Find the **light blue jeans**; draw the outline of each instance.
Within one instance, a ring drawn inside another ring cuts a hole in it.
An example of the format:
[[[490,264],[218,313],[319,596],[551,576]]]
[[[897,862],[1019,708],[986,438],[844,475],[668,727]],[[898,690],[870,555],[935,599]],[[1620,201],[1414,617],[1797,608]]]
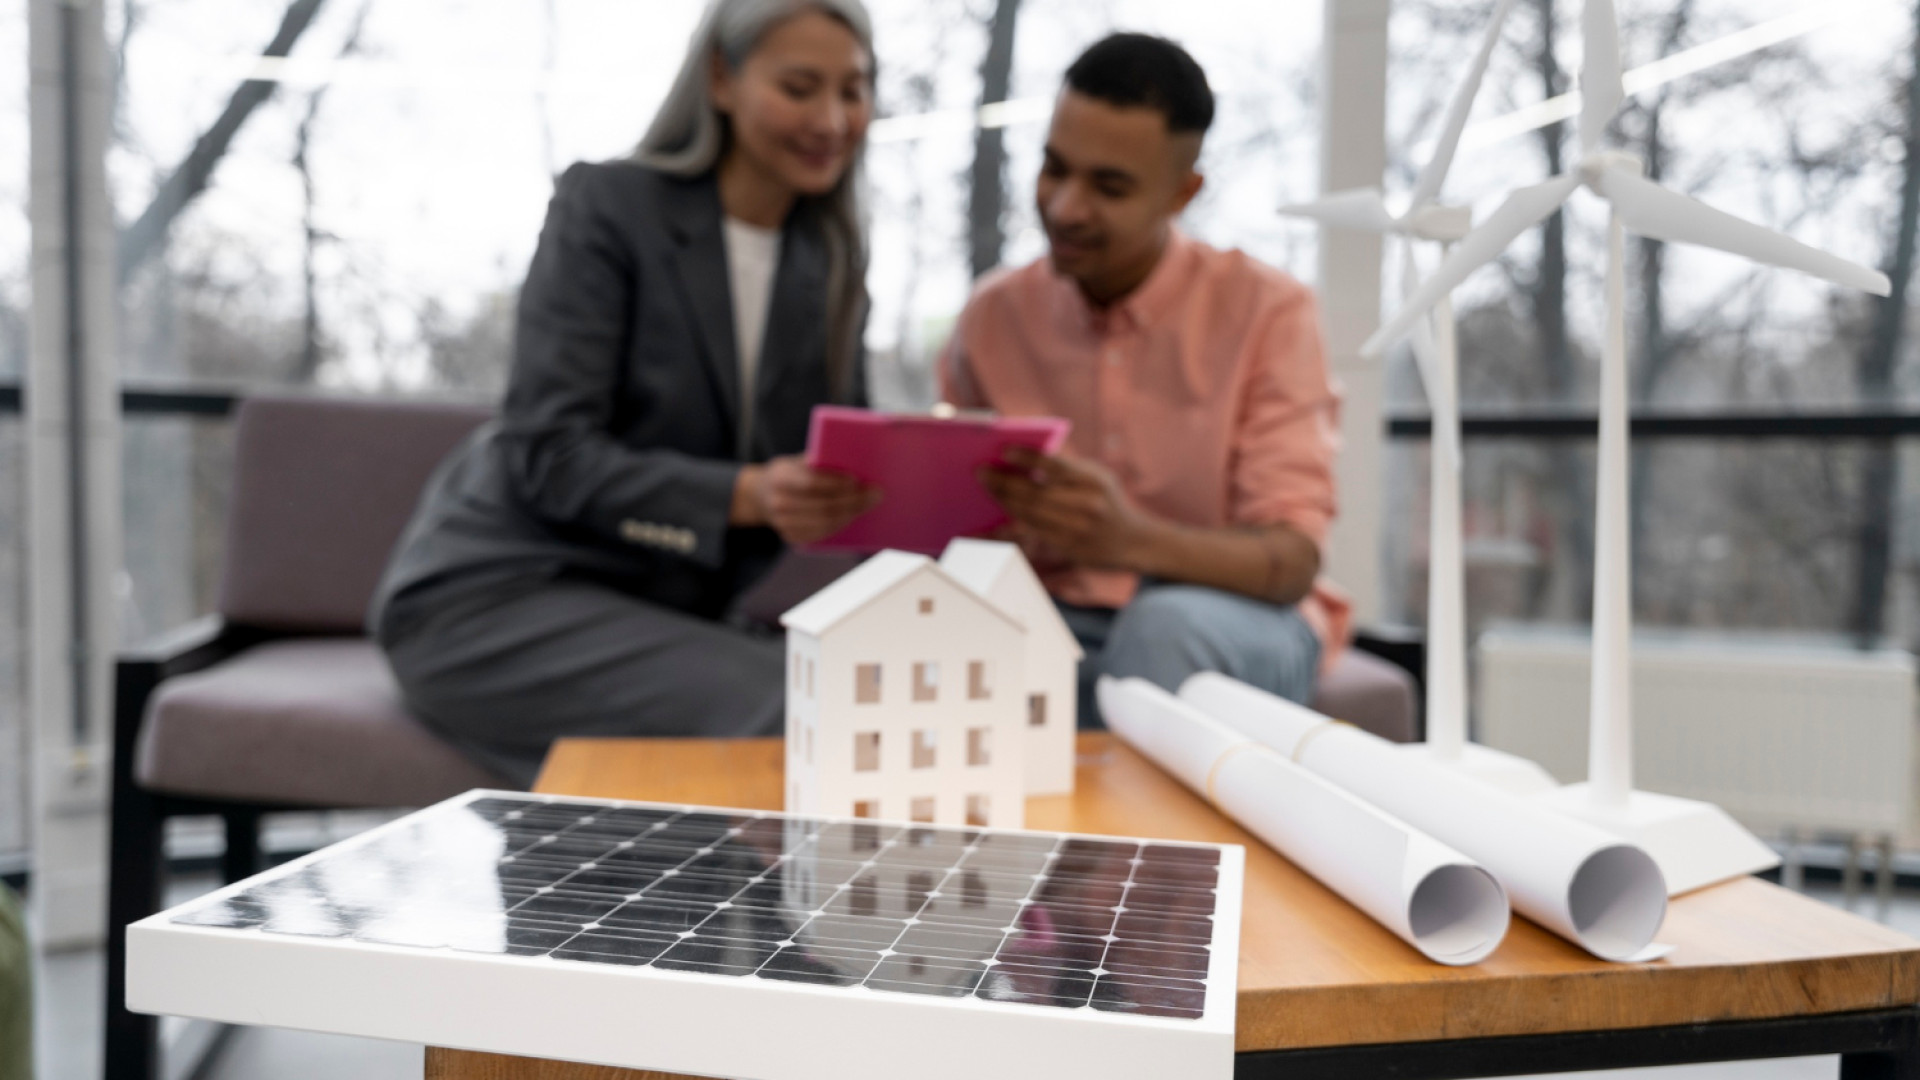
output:
[[[1203,586],[1146,583],[1123,610],[1056,605],[1086,654],[1079,668],[1079,727],[1103,728],[1093,687],[1099,675],[1140,677],[1174,692],[1188,676],[1203,671],[1217,671],[1296,702],[1307,703],[1314,693],[1321,654],[1320,640],[1294,606],[1284,607]]]

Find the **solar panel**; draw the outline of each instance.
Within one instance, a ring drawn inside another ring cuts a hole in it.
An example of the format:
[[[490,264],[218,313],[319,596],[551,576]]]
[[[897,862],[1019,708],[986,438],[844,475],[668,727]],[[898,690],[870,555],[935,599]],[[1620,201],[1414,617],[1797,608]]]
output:
[[[390,1038],[460,1048],[752,1080],[1064,1075],[1063,1070],[1123,1077],[1230,1076],[1242,856],[1240,848],[1064,834],[967,829],[475,791],[131,926],[127,1004],[136,1011]]]

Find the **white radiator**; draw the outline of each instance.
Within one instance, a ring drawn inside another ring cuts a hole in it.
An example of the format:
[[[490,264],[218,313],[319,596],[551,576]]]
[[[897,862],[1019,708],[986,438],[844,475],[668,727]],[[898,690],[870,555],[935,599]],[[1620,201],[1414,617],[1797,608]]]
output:
[[[1762,835],[1792,827],[1834,833],[1906,835],[1914,769],[1915,659],[1897,650],[1859,651],[1836,644],[1639,631],[1635,636],[1633,696],[1636,788],[1714,802]],[[1590,658],[1585,634],[1503,626],[1482,634],[1478,651],[1477,740],[1534,760],[1565,783],[1585,779]]]

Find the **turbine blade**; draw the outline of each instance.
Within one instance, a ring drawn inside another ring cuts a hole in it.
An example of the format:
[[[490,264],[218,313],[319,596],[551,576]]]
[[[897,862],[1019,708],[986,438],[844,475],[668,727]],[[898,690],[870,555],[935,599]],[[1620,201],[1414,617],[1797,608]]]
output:
[[[1390,232],[1397,228],[1398,223],[1388,210],[1382,192],[1375,187],[1332,193],[1309,203],[1281,207],[1282,215],[1312,219],[1328,226],[1375,232]]]
[[[1434,155],[1422,173],[1412,198],[1411,206],[1417,209],[1437,200],[1442,189],[1494,50],[1500,40],[1504,24],[1514,4],[1514,0],[1497,0],[1477,53],[1465,79],[1456,90]]]
[[[1430,309],[1477,270],[1498,257],[1518,237],[1559,209],[1581,183],[1579,175],[1565,175],[1512,192],[1501,206],[1450,252],[1437,270],[1424,280],[1393,317],[1362,346],[1361,355],[1377,359],[1389,346],[1407,334]]]
[[[1580,122],[1582,155],[1593,153],[1601,144],[1605,131],[1624,101],[1617,19],[1613,0],[1585,0],[1583,12],[1584,61],[1580,80],[1583,101]]]
[[[1743,220],[1621,169],[1609,169],[1599,177],[1595,187],[1613,205],[1630,231],[1647,238],[1705,247],[1739,255],[1764,264],[1796,270],[1838,284],[1886,297],[1891,291],[1891,282],[1880,272],[1807,245],[1769,228]]]

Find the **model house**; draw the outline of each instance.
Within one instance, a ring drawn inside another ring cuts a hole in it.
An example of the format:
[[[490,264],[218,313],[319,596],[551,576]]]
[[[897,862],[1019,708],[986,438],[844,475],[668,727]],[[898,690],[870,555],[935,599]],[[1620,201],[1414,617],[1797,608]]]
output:
[[[790,812],[1004,828],[1022,827],[1026,789],[1027,712],[1026,631],[1019,621],[925,556],[885,550],[782,616],[788,632],[787,753],[787,807]]]
[[[960,538],[951,542],[940,559],[940,568],[1020,622],[1025,629],[1027,689],[1024,715],[1027,795],[1069,794],[1073,791],[1078,678],[1077,666],[1084,653],[1018,546],[1001,542]]]

